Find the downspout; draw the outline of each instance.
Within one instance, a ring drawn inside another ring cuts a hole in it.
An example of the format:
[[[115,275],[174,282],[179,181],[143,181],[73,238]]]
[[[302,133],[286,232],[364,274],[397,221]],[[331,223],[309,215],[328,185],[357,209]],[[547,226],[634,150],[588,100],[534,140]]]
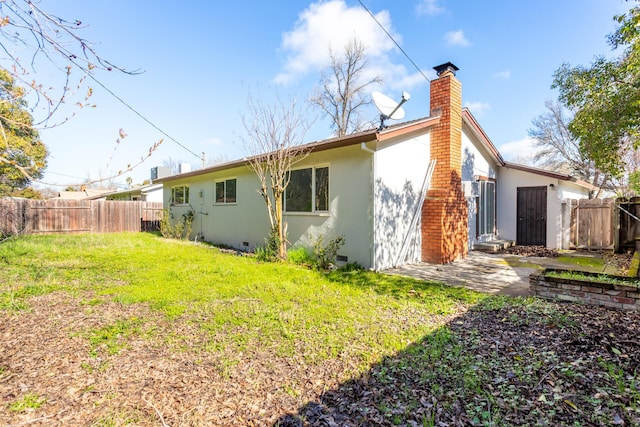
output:
[[[371,203],[372,207],[371,220],[371,228],[372,244],[370,247],[370,264],[372,270],[376,270],[375,257],[377,245],[376,232],[377,223],[376,220],[376,208],[375,185],[376,170],[375,155],[375,151],[367,147],[366,143],[362,141],[361,146],[361,150],[371,154],[371,193],[372,199]]]

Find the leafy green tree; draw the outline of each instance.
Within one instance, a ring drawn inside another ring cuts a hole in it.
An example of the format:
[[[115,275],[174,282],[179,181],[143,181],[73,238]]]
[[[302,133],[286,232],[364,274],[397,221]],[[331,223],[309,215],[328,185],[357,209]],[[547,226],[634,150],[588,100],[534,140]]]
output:
[[[14,191],[10,196],[15,197],[29,199],[36,199],[40,200],[45,199],[45,195],[42,192],[31,187],[26,188]]]
[[[555,72],[553,87],[559,89],[559,100],[575,113],[569,129],[573,136],[579,140],[581,150],[594,161],[597,168],[614,177],[619,177],[626,171],[623,159],[624,152],[631,148],[638,148],[640,124],[640,26],[640,7],[635,0],[635,4],[627,13],[614,18],[619,25],[617,29],[609,38],[609,42],[613,49],[623,48],[623,52],[617,58],[611,59],[599,57],[588,67],[579,66],[573,67],[565,63]]]
[[[5,70],[0,67],[0,197],[9,195],[28,186],[32,180],[41,178],[45,167],[48,153],[47,149],[40,139],[38,131],[33,127],[33,119],[27,107],[24,97],[25,93],[22,88],[14,85],[14,78]]]

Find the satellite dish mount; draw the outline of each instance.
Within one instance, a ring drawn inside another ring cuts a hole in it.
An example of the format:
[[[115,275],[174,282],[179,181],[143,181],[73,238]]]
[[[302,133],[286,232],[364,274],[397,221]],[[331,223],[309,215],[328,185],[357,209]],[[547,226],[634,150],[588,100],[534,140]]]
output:
[[[380,114],[380,126],[378,130],[382,130],[386,127],[385,122],[387,119],[399,120],[405,117],[405,112],[402,105],[410,99],[410,94],[403,92],[401,101],[397,103],[389,97],[379,92],[373,91],[372,96],[373,101]]]

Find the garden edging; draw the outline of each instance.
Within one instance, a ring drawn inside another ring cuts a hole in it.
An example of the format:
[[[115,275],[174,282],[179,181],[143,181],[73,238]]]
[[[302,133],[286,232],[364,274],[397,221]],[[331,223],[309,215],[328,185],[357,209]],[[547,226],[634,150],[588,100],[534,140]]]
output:
[[[634,284],[597,282],[597,277],[602,275],[597,273],[580,272],[580,275],[594,278],[594,280],[585,280],[573,278],[553,277],[548,276],[549,272],[571,272],[571,270],[548,268],[541,271],[531,274],[529,280],[530,294],[542,298],[584,303],[618,309],[640,312],[640,288]],[[628,281],[629,277],[619,276],[611,276],[621,282]]]

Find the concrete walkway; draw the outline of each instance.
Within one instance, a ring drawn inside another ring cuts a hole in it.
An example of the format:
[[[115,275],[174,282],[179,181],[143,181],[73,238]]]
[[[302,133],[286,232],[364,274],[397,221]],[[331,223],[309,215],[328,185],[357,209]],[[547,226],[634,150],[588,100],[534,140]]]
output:
[[[529,275],[539,269],[546,267],[555,267],[576,268],[576,265],[563,264],[552,258],[529,257],[507,254],[499,254],[471,251],[465,259],[448,264],[442,265],[423,263],[403,266],[385,271],[385,273],[403,275],[424,280],[439,281],[454,286],[460,286],[486,293],[513,296],[529,296]]]

